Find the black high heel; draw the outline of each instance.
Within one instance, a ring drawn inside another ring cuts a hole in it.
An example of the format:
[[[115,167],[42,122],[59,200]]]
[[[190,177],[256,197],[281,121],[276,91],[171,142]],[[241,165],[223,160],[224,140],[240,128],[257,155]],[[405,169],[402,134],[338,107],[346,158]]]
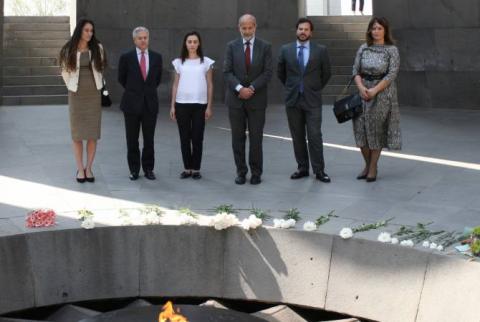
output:
[[[84,178],[78,178],[78,174],[79,172],[77,169],[76,176],[76,181],[79,183],[84,183],[86,180],[85,176]]]
[[[90,177],[89,178],[86,174],[86,169],[84,170],[85,172],[85,179],[88,183],[89,182],[93,183],[95,181],[95,177],[94,176]],[[92,173],[93,175],[93,172]]]

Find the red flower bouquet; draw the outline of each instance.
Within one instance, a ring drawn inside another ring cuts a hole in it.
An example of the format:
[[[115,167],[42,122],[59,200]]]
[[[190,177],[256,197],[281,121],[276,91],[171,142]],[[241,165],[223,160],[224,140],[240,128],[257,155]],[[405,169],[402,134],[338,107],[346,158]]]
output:
[[[43,227],[47,227],[54,226],[55,224],[56,213],[53,210],[49,209],[38,209],[29,213],[26,219],[26,227],[30,228]]]

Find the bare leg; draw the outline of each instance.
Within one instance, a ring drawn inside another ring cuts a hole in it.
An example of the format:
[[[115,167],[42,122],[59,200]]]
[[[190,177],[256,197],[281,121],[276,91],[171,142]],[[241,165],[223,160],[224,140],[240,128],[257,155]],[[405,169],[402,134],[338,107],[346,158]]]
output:
[[[84,168],[83,161],[83,141],[79,140],[81,141],[73,141],[72,145],[75,159],[77,167],[78,172],[77,174],[77,178],[85,178]]]
[[[88,140],[87,143],[87,160],[86,173],[87,177],[93,177],[92,168],[92,167],[96,152],[97,140]]]
[[[365,179],[368,173],[370,161],[370,152],[371,150],[367,147],[361,147],[360,150],[365,162],[365,166],[361,173],[359,174],[357,178],[360,179]]]
[[[367,178],[376,178],[377,174],[377,167],[378,161],[380,157],[382,149],[373,149],[372,151],[371,149],[370,159],[370,163],[369,167],[368,176]]]

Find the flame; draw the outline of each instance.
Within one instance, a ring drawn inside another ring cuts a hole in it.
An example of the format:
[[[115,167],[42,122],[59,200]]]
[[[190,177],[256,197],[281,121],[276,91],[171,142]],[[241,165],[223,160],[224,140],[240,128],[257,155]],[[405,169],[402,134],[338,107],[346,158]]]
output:
[[[172,302],[168,301],[163,307],[163,311],[160,313],[159,318],[159,322],[188,322],[187,318],[179,314],[175,313]],[[178,312],[180,312],[179,309]]]

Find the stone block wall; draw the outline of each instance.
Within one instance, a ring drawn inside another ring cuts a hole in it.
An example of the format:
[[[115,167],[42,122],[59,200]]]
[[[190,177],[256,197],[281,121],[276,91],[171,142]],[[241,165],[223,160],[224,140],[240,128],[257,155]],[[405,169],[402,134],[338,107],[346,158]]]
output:
[[[117,81],[117,64],[121,53],[133,47],[132,38],[132,29],[137,26],[142,25],[150,29],[150,35],[151,49],[158,51],[163,55],[164,63],[164,77],[159,92],[162,103],[169,103],[173,68],[170,62],[179,55],[184,34],[189,31],[196,30],[202,35],[204,54],[215,60],[214,84],[215,88],[214,99],[218,102],[223,102],[224,93],[222,69],[225,47],[227,42],[239,36],[237,25],[239,16],[245,13],[252,13],[258,18],[257,36],[271,42],[273,46],[275,59],[281,44],[295,40],[295,24],[299,12],[297,0],[264,0],[260,1],[248,0],[195,0],[161,1],[151,0],[123,1],[109,0],[101,1],[77,0],[77,17],[87,17],[95,21],[98,39],[103,42],[108,53],[110,67],[107,73],[107,80],[115,101],[119,101],[122,90]],[[275,76],[270,84],[270,101],[281,102],[283,97],[280,83]]]
[[[401,72],[399,78],[399,96],[401,104],[426,107],[480,109],[480,36],[480,0],[446,0],[442,1],[434,0],[373,0],[373,11],[375,15],[387,17],[392,24],[394,37],[397,41],[401,56]]]

